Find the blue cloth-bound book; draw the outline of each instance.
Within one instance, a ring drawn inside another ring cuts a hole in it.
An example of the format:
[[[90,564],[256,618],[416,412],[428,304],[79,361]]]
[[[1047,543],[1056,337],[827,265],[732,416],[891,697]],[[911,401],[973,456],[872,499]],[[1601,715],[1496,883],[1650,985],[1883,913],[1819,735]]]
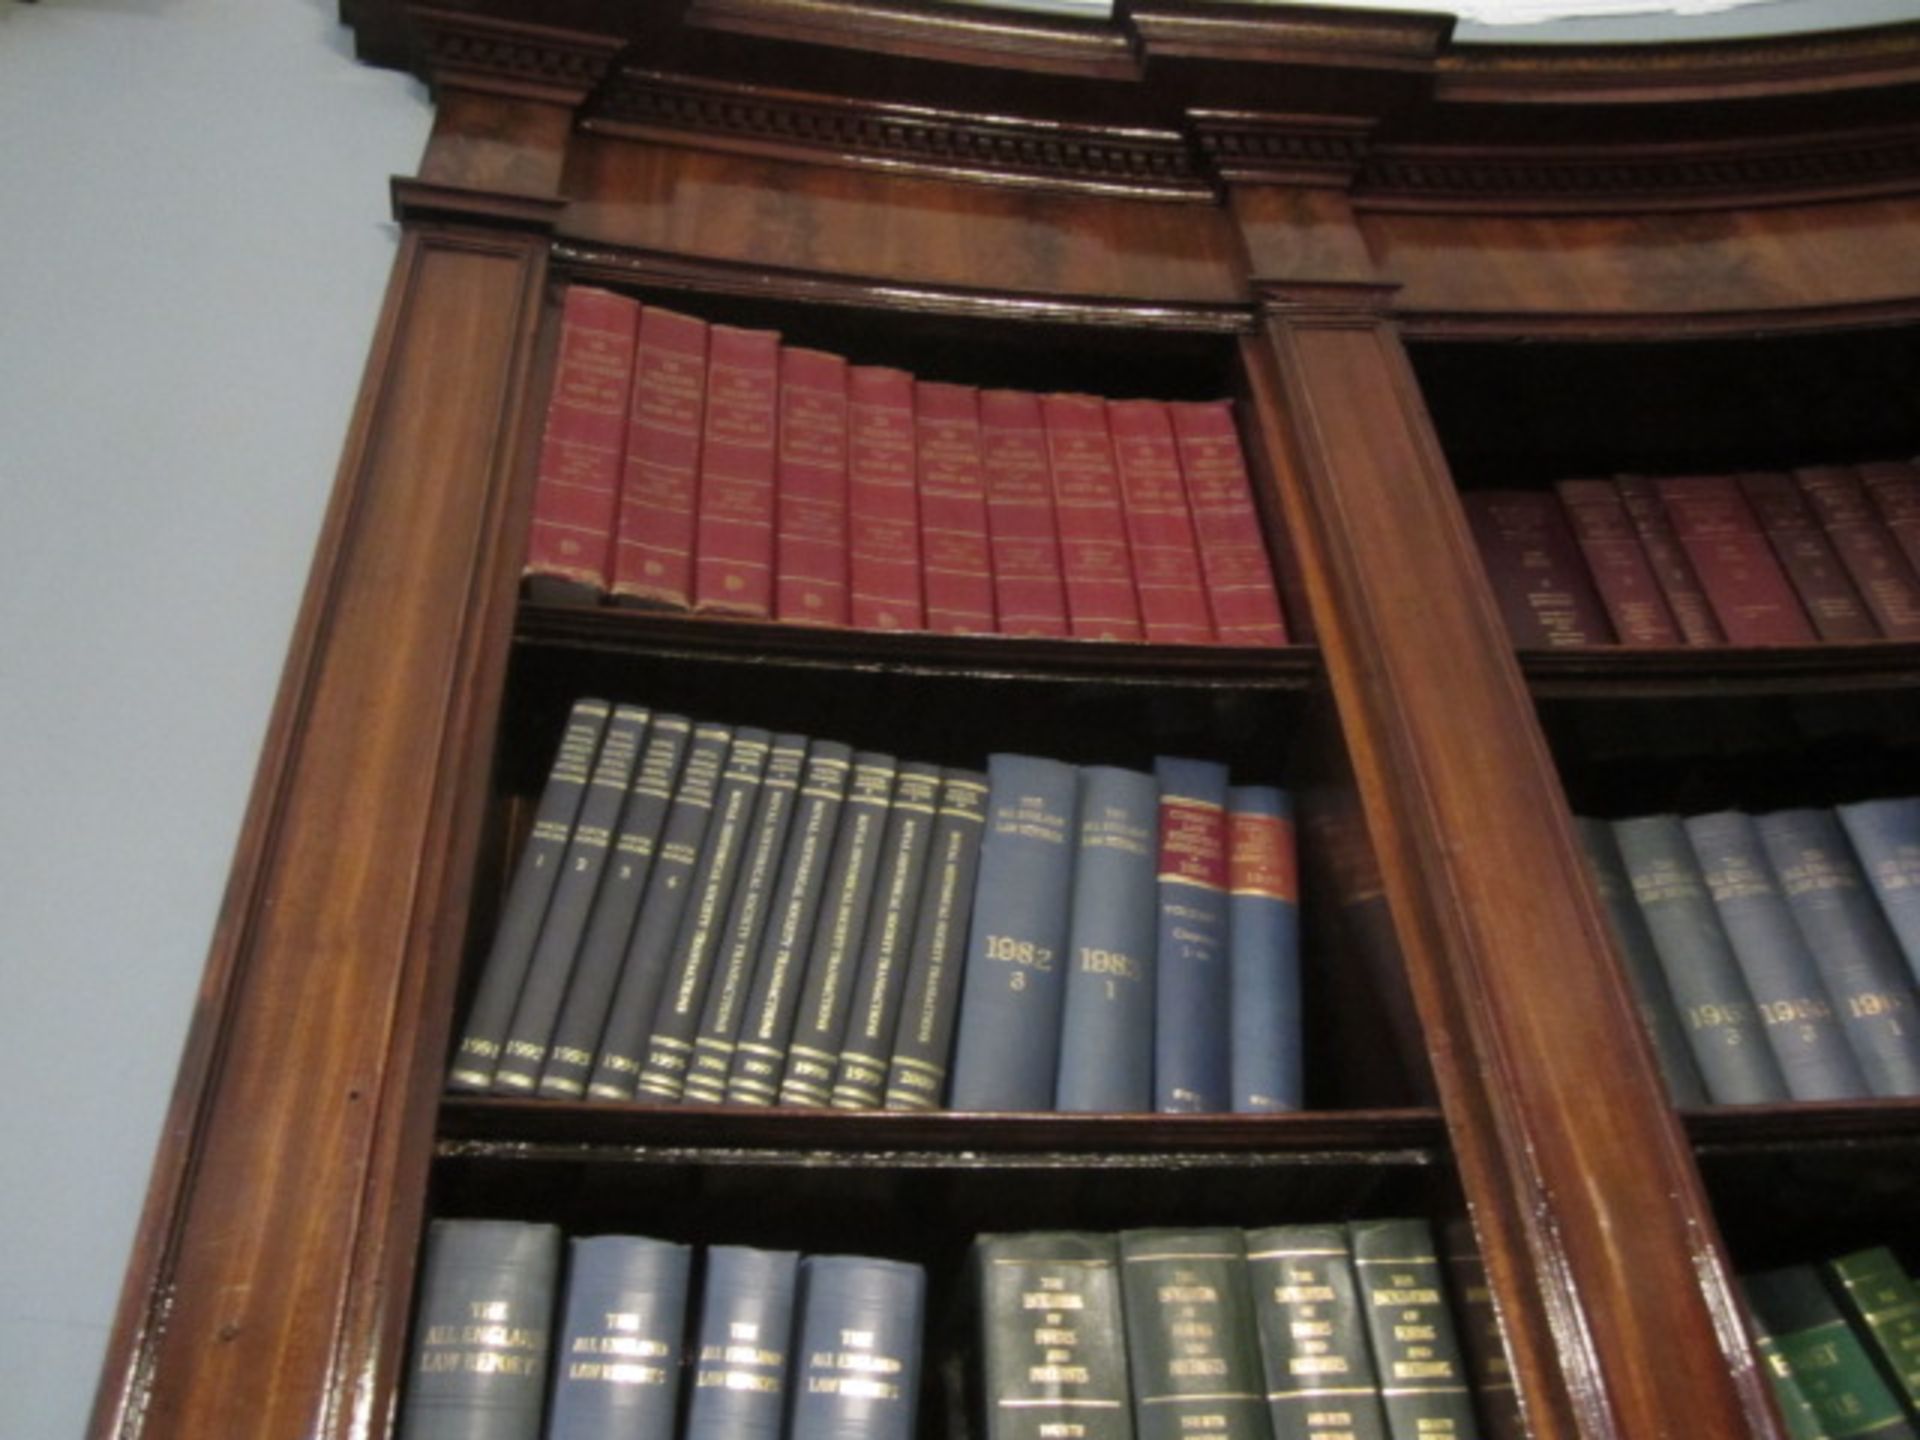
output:
[[[1163,1113],[1222,1112],[1230,1107],[1229,1010],[1231,988],[1228,951],[1227,766],[1212,762],[1161,756],[1154,767],[1160,791],[1157,869],[1155,1109]]]
[[[1291,796],[1276,787],[1248,786],[1228,790],[1230,1037],[1230,1107],[1236,1113],[1264,1113],[1295,1110],[1303,1104],[1301,989],[1300,985],[1298,867]]]
[[[919,1265],[876,1258],[816,1255],[801,1261],[800,1317],[789,1440],[912,1440],[920,1385],[926,1275]]]
[[[615,1435],[674,1435],[683,1352],[691,1252],[687,1246],[641,1236],[607,1235],[573,1238],[554,1383],[545,1440],[596,1440]]]
[[[793,1252],[720,1245],[707,1250],[685,1440],[779,1440],[788,1398],[799,1255]]]
[[[1866,878],[1898,942],[1913,978],[1920,984],[1920,797],[1895,797],[1843,804],[1834,809],[1855,851]]]
[[[1072,834],[1077,798],[1076,767],[1056,760],[998,753],[989,758],[987,820],[977,876],[955,1047],[949,1105],[962,1111],[1044,1111],[1053,1107],[1072,880]]]

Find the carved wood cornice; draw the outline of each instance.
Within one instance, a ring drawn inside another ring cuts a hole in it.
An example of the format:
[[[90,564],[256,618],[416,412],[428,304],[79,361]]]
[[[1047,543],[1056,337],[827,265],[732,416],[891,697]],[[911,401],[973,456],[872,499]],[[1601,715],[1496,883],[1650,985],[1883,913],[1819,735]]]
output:
[[[1363,162],[1374,122],[1366,117],[1296,116],[1192,109],[1187,118],[1214,172],[1224,180],[1346,187]]]
[[[420,67],[436,88],[452,85],[577,107],[600,83],[625,43],[613,37],[495,19],[429,7],[413,7],[408,13],[418,49]]]
[[[396,176],[391,182],[391,202],[395,219],[405,223],[440,221],[543,233],[553,232],[566,204],[558,199],[476,190]]]
[[[1376,70],[1426,71],[1432,68],[1455,22],[1450,16],[1384,11],[1347,11],[1300,6],[1261,8],[1237,4],[1156,4],[1143,2],[1126,6],[1126,24],[1137,34],[1148,61],[1173,57],[1261,65],[1331,65]]]

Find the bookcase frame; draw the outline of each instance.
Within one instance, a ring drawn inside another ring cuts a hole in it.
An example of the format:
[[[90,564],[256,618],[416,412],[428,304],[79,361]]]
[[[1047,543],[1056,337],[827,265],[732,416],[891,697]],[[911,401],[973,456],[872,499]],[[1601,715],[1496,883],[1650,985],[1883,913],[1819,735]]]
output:
[[[1106,671],[1324,676],[1445,1121],[1370,1112],[1202,1122],[660,1116],[654,1141],[716,1151],[1070,1149],[1083,1163],[1200,1151],[1277,1158],[1419,1146],[1451,1157],[1533,1440],[1781,1435],[1746,1337],[1693,1144],[1840,1140],[1912,1161],[1920,1108],[1905,1101],[1686,1121],[1669,1110],[1604,929],[1533,708],[1536,688],[1681,687],[1730,672],[1776,687],[1914,686],[1910,647],[1850,647],[1841,655],[1515,659],[1477,561],[1406,349],[1410,340],[1654,338],[1913,323],[1920,306],[1920,26],[1664,49],[1460,47],[1442,17],[1138,0],[1102,25],[865,0],[676,0],[672,3],[342,0],[364,56],[429,78],[437,119],[417,175],[392,182],[402,239],[246,820],[128,1274],[91,1429],[94,1437],[376,1437],[387,1434],[437,1143],[590,1144],[616,1133],[572,1110],[549,1122],[533,1106],[441,1114],[440,1076],[490,837],[489,796],[559,277],[765,302],[1232,338],[1265,509],[1282,527],[1319,656],[1107,655],[1085,647],[806,636],[824,662]],[[753,634],[663,620],[672,644],[752,654]]]

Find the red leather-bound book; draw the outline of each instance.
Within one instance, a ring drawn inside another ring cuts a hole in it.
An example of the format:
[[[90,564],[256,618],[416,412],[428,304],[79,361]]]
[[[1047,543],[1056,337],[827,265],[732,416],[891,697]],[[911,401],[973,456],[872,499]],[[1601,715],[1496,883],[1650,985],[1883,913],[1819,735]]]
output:
[[[777,332],[712,325],[709,336],[706,409],[703,428],[697,513],[694,608],[698,611],[764,619],[771,617],[774,552],[774,478],[776,449],[779,339]]]
[[[1076,638],[1129,641],[1143,638],[1122,502],[1103,401],[1089,395],[1051,394],[1041,397],[1071,633]]]
[[[1920,466],[1909,462],[1887,461],[1862,463],[1857,469],[1871,501],[1910,564],[1920,571]]]
[[[1613,482],[1628,516],[1646,552],[1650,566],[1687,646],[1709,646],[1724,643],[1725,637],[1690,558],[1679,541],[1653,480],[1645,475],[1619,475]]]
[[[1055,513],[1039,397],[1026,391],[984,390],[979,395],[981,441],[998,630],[1004,635],[1063,637],[1069,634]]]
[[[1288,633],[1254,502],[1250,480],[1230,401],[1168,403],[1210,607],[1220,643],[1244,646],[1287,645]]]
[[[1747,472],[1736,478],[1821,640],[1854,641],[1879,638],[1880,630],[1867,610],[1842,561],[1793,477],[1781,472]]]
[[[996,625],[976,392],[972,387],[919,380],[914,388],[920,526],[926,623],[929,630],[948,633],[993,633]]]
[[[840,626],[848,624],[847,431],[847,364],[841,356],[790,346],[781,349],[776,511],[777,517],[775,617],[782,622]]]
[[[1519,648],[1556,648],[1611,644],[1615,637],[1562,503],[1551,491],[1480,490],[1463,493],[1461,503],[1512,641]]]
[[[1155,643],[1208,644],[1216,639],[1175,442],[1165,403],[1153,400],[1107,401],[1107,416],[1118,472],[1145,638]]]
[[[1869,498],[1860,476],[1849,466],[1815,466],[1797,470],[1794,476],[1860,592],[1867,609],[1886,637],[1903,640],[1920,638],[1920,580]]]
[[[912,375],[887,366],[849,366],[849,565],[851,625],[861,629],[916,630],[924,628],[916,478]]]
[[[1660,477],[1653,482],[1672,522],[1674,532],[1692,562],[1727,639],[1736,646],[1812,643],[1817,636],[1736,480],[1730,475]]]
[[[619,602],[684,610],[691,608],[699,457],[706,385],[707,323],[695,318],[649,305],[641,317],[615,552],[612,591]]]
[[[527,555],[522,573],[531,594],[543,598],[593,601],[609,587],[614,528],[625,445],[626,413],[633,379],[636,331],[641,307],[637,301],[595,287],[571,286],[564,297],[559,351],[540,453]]]
[[[1670,646],[1682,643],[1681,634],[1620,496],[1610,480],[1569,479],[1557,482],[1554,487],[1619,643],[1630,646]]]

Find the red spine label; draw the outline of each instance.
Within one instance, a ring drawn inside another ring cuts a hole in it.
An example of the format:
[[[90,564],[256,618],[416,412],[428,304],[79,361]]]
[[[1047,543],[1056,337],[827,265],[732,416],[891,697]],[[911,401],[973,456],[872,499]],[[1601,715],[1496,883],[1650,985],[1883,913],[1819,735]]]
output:
[[[1221,643],[1236,645],[1285,645],[1288,637],[1252,496],[1251,485],[1229,401],[1169,404],[1211,609]]]
[[[705,321],[649,306],[641,318],[621,496],[612,590],[619,599],[683,609],[691,608],[696,499],[706,379],[707,326]]]
[[[1226,815],[1219,805],[1173,795],[1162,795],[1159,808],[1159,854],[1157,874],[1159,880],[1187,884],[1224,892],[1229,880]]]
[[[1293,822],[1277,816],[1254,812],[1232,811],[1228,817],[1229,885],[1234,895],[1249,895],[1292,903],[1298,900],[1296,840]]]
[[[1062,637],[1069,633],[1044,428],[1038,397],[1021,391],[988,390],[979,395],[982,453],[998,626],[1001,634]]]
[[[1820,466],[1797,471],[1795,477],[1860,592],[1870,614],[1886,637],[1901,639],[1920,638],[1920,581],[1869,499],[1860,477],[1845,466]]]
[[[1668,646],[1681,644],[1682,636],[1619,494],[1608,480],[1563,480],[1555,487],[1619,642],[1631,646]]]
[[[695,609],[758,618],[771,617],[779,336],[773,332],[714,325],[710,332],[707,397],[700,469],[695,574]]]
[[[1041,397],[1059,535],[1071,633],[1078,638],[1137,641],[1142,635],[1124,517],[1103,402],[1096,397],[1058,394]]]
[[[849,559],[851,624],[859,629],[916,630],[924,627],[916,488],[912,376],[903,371],[877,366],[851,366],[849,372]]]
[[[1675,534],[1692,561],[1716,615],[1729,640],[1736,645],[1805,644],[1817,638],[1751,510],[1731,476],[1662,477],[1654,482],[1673,524]]]
[[[1107,416],[1118,473],[1144,633],[1149,642],[1209,645],[1215,638],[1175,441],[1164,403],[1150,400],[1108,401]]]
[[[1828,537],[1791,475],[1773,472],[1755,472],[1738,475],[1737,481],[1821,639],[1832,641],[1853,641],[1879,638],[1880,633]]]
[[[848,624],[847,539],[847,411],[846,362],[840,356],[786,346],[781,352],[777,503],[776,618],[785,622],[841,626]]]
[[[952,633],[991,633],[996,629],[976,394],[971,387],[931,382],[915,383],[915,416],[921,540],[927,627],[934,631]]]
[[[614,527],[625,444],[625,418],[634,370],[635,337],[641,306],[634,300],[595,288],[574,285],[565,295],[557,366],[545,421],[524,576],[563,580],[603,592],[609,586]]]
[[[1621,475],[1612,482],[1643,545],[1655,577],[1671,609],[1686,644],[1693,646],[1720,645],[1725,638],[1692,564],[1676,535],[1652,480],[1642,476]]]

